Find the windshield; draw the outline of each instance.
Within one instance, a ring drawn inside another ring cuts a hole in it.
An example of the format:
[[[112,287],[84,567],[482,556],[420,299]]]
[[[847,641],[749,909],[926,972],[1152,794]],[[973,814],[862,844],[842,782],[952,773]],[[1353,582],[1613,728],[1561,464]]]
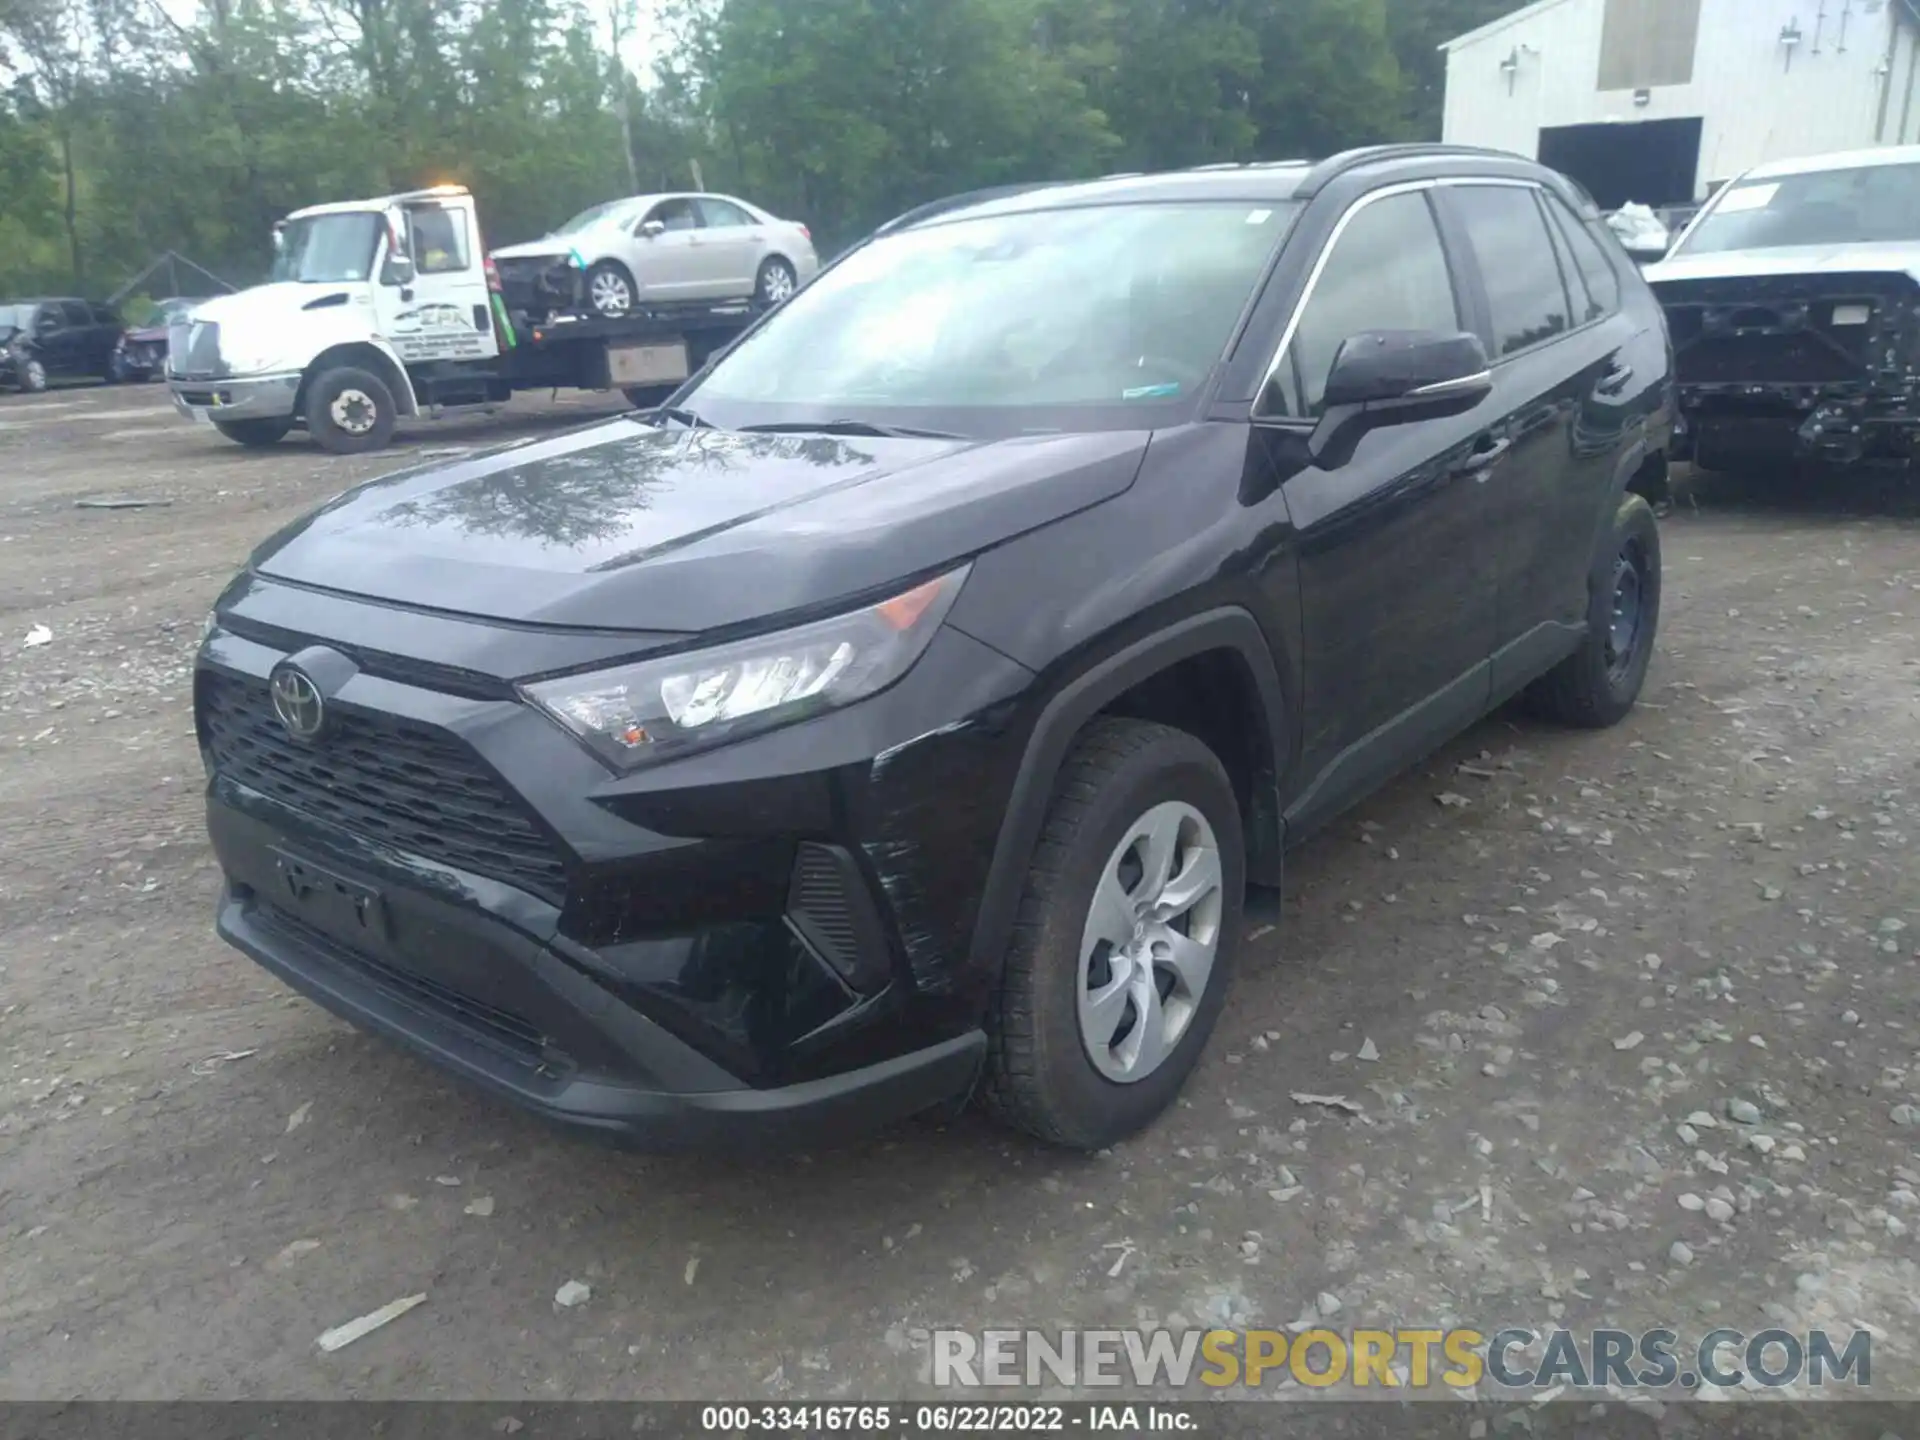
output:
[[[0,331],[18,331],[28,329],[35,306],[23,304],[0,304]]]
[[[1163,203],[1077,208],[934,224],[874,241],[825,273],[715,367],[686,403],[698,408],[720,401],[781,408],[763,419],[844,417],[872,411],[1014,411],[1023,428],[1050,428],[1045,407],[1100,407],[1124,412],[1094,426],[1161,424],[1138,413],[1140,407],[1195,396],[1222,356],[1239,316],[1295,211],[1291,204],[1241,203]]]
[[[628,199],[601,203],[577,214],[550,233],[554,236],[572,235],[582,231],[633,206],[634,202]]]
[[[314,216],[285,223],[270,275],[272,282],[337,283],[370,279],[375,252],[383,227],[381,217],[373,212],[358,211]]]
[[[1699,254],[1790,246],[1920,241],[1920,164],[1906,163],[1811,172],[1738,183],[1723,191],[1676,254]]]

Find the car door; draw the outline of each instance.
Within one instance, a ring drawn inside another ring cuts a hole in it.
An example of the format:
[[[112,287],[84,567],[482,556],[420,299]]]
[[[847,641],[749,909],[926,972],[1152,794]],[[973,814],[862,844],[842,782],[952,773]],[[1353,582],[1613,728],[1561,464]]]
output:
[[[1350,459],[1329,469],[1308,462],[1283,479],[1281,487],[1296,536],[1304,691],[1300,790],[1287,809],[1289,829],[1310,830],[1476,718],[1487,707],[1495,593],[1486,479],[1501,464],[1484,406],[1458,416],[1376,429],[1363,437]],[[1353,335],[1372,330],[1462,331],[1471,317],[1424,182],[1365,195],[1342,217],[1317,262],[1254,411],[1255,424],[1302,433],[1324,412],[1325,382],[1339,347]]]
[[[90,305],[89,309],[89,337],[88,344],[90,368],[95,372],[105,374],[111,369],[113,356],[124,334],[124,326],[119,316],[105,305]]]
[[[697,201],[703,222],[701,241],[710,262],[706,267],[723,297],[751,295],[755,287],[759,263],[766,252],[768,238],[764,227],[756,217],[739,205],[722,197],[702,196]]]
[[[692,196],[667,198],[652,206],[632,227],[637,264],[635,277],[645,295],[656,298],[689,299],[708,293],[716,284],[707,274],[701,234],[702,221]]]
[[[34,324],[34,347],[48,375],[71,376],[81,373],[81,332],[72,322],[65,305],[57,300],[40,305]]]
[[[1568,238],[1556,230],[1544,205],[1554,199],[1532,183],[1476,180],[1441,187],[1442,216],[1474,261],[1475,324],[1493,362],[1499,434],[1510,449],[1489,494],[1498,514],[1497,590],[1493,677],[1496,698],[1510,693],[1565,653],[1586,621],[1588,571],[1600,492],[1608,484],[1622,429],[1621,395],[1632,375],[1621,357],[1634,327],[1619,314],[1617,276],[1611,311],[1599,305],[1578,269],[1562,262]]]
[[[483,252],[469,203],[432,201],[408,204],[404,216],[406,241],[413,268],[410,284],[402,290],[390,324],[390,340],[407,364],[486,358],[498,353],[485,272],[478,258]]]

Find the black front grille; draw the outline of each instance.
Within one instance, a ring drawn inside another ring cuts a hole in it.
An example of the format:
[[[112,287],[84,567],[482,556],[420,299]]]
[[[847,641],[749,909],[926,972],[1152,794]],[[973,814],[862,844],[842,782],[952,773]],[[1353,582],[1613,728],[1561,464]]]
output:
[[[333,731],[315,745],[292,740],[274,714],[266,682],[203,670],[197,684],[201,733],[216,772],[307,816],[374,843],[506,883],[559,905],[565,899],[566,869],[561,854],[494,773],[465,744],[432,727],[390,715],[340,708]]]

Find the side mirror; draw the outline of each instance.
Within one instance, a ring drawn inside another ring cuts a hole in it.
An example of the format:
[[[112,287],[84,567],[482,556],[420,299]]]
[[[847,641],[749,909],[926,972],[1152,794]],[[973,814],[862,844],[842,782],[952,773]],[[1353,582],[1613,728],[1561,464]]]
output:
[[[390,254],[383,267],[380,279],[382,284],[389,287],[402,288],[411,284],[415,277],[415,269],[412,259],[404,254]]]
[[[1492,391],[1491,367],[1482,342],[1472,334],[1422,331],[1372,331],[1350,337],[1336,354],[1325,391],[1323,415],[1307,445],[1311,459],[1323,468],[1336,468],[1350,460],[1361,439],[1376,428],[1464,414],[1479,405]]]
[[[642,237],[648,239],[655,239],[666,231],[665,223],[656,219],[648,219],[639,228],[639,232]]]

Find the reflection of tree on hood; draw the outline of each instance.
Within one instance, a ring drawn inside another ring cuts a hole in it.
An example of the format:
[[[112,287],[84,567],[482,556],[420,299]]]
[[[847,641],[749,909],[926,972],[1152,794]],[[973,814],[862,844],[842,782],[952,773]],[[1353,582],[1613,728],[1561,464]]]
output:
[[[642,439],[611,441],[576,452],[508,466],[393,505],[387,515],[400,524],[457,525],[477,536],[536,538],[564,548],[610,539],[625,529],[633,511],[648,509],[651,496],[676,483],[700,484],[702,475],[737,469],[744,460],[777,457],[843,468],[872,458],[829,436],[747,435],[710,430],[643,433]]]

